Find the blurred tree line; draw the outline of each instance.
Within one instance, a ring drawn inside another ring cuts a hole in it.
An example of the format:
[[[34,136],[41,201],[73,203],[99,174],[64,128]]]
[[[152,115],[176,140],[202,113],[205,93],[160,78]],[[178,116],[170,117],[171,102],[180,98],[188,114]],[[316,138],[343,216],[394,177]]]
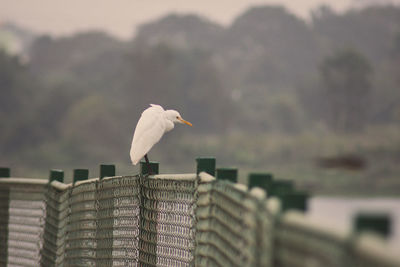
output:
[[[253,7],[241,15],[228,27],[223,27],[201,17],[190,15],[171,15],[141,26],[133,39],[126,41],[116,39],[103,32],[87,32],[65,37],[38,36],[27,51],[29,62],[0,51],[0,117],[1,121],[0,140],[0,160],[5,166],[17,159],[26,164],[38,164],[38,156],[45,167],[59,163],[72,164],[112,160],[128,163],[128,152],[134,128],[142,110],[152,103],[180,110],[184,117],[195,124],[193,128],[184,130],[204,134],[225,134],[229,132],[282,132],[295,134],[321,123],[333,131],[344,132],[360,132],[369,124],[400,124],[400,8],[392,6],[370,7],[338,14],[327,6],[323,6],[312,12],[312,20],[309,24],[279,6]],[[177,143],[183,132],[168,136],[170,143]]]

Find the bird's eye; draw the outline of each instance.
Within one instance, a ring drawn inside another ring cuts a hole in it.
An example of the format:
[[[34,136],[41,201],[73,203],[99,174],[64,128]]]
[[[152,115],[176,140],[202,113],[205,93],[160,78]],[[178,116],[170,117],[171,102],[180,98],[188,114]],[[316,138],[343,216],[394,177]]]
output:
[[[176,119],[180,118],[178,117],[180,116],[176,116]]]

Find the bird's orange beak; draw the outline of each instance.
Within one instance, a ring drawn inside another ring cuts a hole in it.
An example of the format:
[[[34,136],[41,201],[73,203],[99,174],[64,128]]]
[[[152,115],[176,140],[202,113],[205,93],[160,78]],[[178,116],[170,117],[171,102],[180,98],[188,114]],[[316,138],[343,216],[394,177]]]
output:
[[[177,119],[181,121],[181,122],[190,126],[191,126],[193,125],[189,122],[181,118],[179,118]]]

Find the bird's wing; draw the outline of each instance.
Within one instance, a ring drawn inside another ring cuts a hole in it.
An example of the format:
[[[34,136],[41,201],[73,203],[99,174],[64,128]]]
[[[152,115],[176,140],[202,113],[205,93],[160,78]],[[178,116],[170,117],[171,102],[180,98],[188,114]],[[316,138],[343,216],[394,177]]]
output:
[[[141,116],[136,127],[133,138],[130,153],[131,160],[134,165],[136,165],[152,147],[155,144],[160,140],[163,135],[165,131],[165,127],[164,116],[163,114],[164,110],[161,106],[157,105],[152,106],[144,111]]]
[[[159,110],[163,112],[164,111],[165,111],[162,107],[162,106],[155,104],[150,104],[151,107],[157,108],[157,110]],[[146,108],[145,112],[147,110]]]

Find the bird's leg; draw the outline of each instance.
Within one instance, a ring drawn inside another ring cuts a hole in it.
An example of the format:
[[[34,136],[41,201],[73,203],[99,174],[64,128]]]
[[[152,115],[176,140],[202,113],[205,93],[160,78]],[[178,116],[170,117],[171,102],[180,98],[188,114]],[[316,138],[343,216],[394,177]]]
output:
[[[149,160],[147,155],[146,153],[144,157],[148,168],[148,175],[152,175],[153,174],[152,169],[151,169]]]

